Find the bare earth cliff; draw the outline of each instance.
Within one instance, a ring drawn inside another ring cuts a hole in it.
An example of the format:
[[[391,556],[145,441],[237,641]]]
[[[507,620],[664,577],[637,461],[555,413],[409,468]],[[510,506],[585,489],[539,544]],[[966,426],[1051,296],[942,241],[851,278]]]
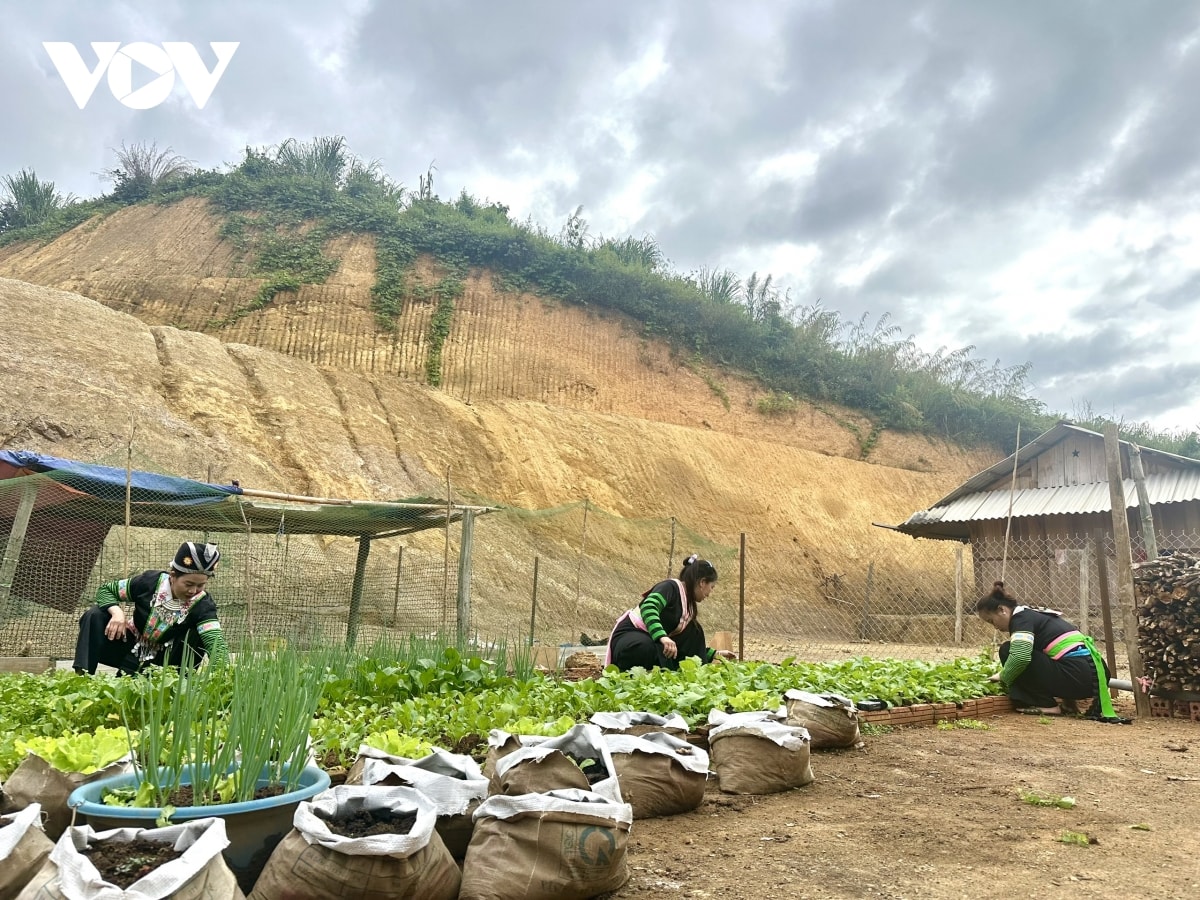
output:
[[[474,273],[456,307],[438,389],[425,384],[425,341],[432,303],[409,302],[394,334],[376,329],[370,308],[375,251],[367,238],[340,238],[326,249],[341,265],[327,283],[280,295],[268,307],[220,325],[252,300],[260,284],[217,236],[218,223],[201,199],[166,207],[140,206],[88,223],[44,246],[21,245],[0,249],[0,388],[0,446],[110,464],[124,448],[135,420],[137,454],[174,474],[313,496],[382,499],[444,494],[448,475],[456,496],[534,511],[587,501],[596,509],[586,550],[601,556],[621,520],[671,520],[721,546],[734,548],[745,531],[754,565],[747,583],[747,604],[799,603],[815,593],[821,574],[859,568],[876,552],[893,554],[904,538],[870,523],[902,521],[996,459],[921,438],[884,432],[863,462],[859,438],[870,426],[849,410],[806,407],[785,418],[764,418],[753,405],[764,393],[750,381],[676,356],[623,319],[526,295],[497,294],[488,273]],[[481,519],[476,531],[474,599],[483,621],[501,621],[526,609],[531,558],[558,540],[564,559],[579,550],[579,530],[532,539],[520,515]],[[652,584],[662,572],[629,572],[630,584]],[[613,569],[629,565],[615,540]],[[418,273],[431,278],[434,264],[425,260]],[[617,613],[630,597],[617,597],[609,605]]]

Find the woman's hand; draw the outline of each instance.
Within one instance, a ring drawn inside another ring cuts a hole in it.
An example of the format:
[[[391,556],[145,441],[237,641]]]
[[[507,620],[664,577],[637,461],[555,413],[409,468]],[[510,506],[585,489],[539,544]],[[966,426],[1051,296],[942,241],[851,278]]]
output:
[[[715,650],[712,662],[727,661],[732,661],[736,659],[736,654],[728,650]]]
[[[989,676],[988,681],[991,682],[1000,682],[1000,673],[994,673],[993,675]]]
[[[111,640],[123,640],[127,634],[135,630],[134,624],[126,619],[123,609],[118,605],[113,605],[110,612],[110,621],[105,628],[105,636]]]
[[[669,659],[675,659],[677,656],[677,646],[673,639],[668,636],[664,636],[660,641],[663,651],[664,656]]]

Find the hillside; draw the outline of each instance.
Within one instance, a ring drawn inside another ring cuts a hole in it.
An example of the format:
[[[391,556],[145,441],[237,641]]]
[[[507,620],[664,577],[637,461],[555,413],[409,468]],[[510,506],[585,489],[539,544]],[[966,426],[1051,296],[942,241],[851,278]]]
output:
[[[370,237],[336,237],[324,251],[341,262],[333,277],[238,318],[262,282],[247,275],[201,199],[166,206],[135,206],[77,228],[44,246],[16,245],[0,249],[0,305],[7,337],[0,351],[0,379],[6,399],[0,425],[0,445],[87,460],[112,459],[128,439],[131,414],[138,419],[137,451],[170,472],[301,494],[373,499],[444,493],[448,474],[457,495],[533,511],[587,501],[595,509],[585,550],[598,566],[611,565],[622,593],[660,573],[642,574],[614,536],[608,561],[604,529],[620,532],[622,520],[671,520],[724,548],[735,548],[743,531],[754,554],[747,601],[764,609],[814,596],[821,572],[857,571],[876,554],[892,555],[912,541],[871,526],[872,521],[895,522],[932,501],[996,458],[885,430],[861,461],[866,421],[849,410],[801,405],[786,418],[765,417],[754,408],[763,393],[752,381],[675,356],[665,344],[643,338],[621,317],[496,291],[489,273],[471,272],[445,345],[441,387],[424,384],[424,346],[432,302],[408,299],[394,334],[376,330],[369,310],[375,253]],[[497,515],[478,526],[473,590],[481,623],[508,621],[528,604],[528,571],[535,553],[580,554],[578,522],[549,518],[534,526],[518,515]],[[576,586],[605,618],[627,600]],[[424,259],[417,270],[432,281],[434,264]]]

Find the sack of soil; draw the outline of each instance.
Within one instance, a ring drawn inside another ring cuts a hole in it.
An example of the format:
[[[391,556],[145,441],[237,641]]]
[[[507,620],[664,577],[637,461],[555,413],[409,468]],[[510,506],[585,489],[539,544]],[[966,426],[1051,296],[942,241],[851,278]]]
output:
[[[509,733],[501,729],[493,729],[489,732],[488,741],[488,748],[482,770],[483,774],[490,782],[489,793],[496,794],[501,792],[498,780],[496,776],[496,766],[500,759],[524,747],[536,746],[550,739],[544,736],[521,736]]]
[[[635,819],[672,815],[694,809],[702,802],[708,776],[709,754],[685,740],[662,732],[641,735],[608,734],[606,741],[614,762],[622,796],[631,806]]]
[[[0,816],[0,900],[12,900],[42,867],[55,845],[42,831],[40,803],[31,803],[23,809],[9,815]]]
[[[373,900],[419,897],[429,900],[452,900],[458,895],[461,872],[434,828],[437,813],[431,801],[414,788],[341,785],[299,804],[293,819],[294,828],[273,851],[251,893],[251,900],[324,900],[331,897],[369,897]]]
[[[532,746],[524,746],[496,761],[496,778],[500,793],[511,796],[565,789],[575,789],[593,792],[615,803],[623,802],[614,764],[603,735],[597,725],[579,724],[560,736],[551,738]]]
[[[567,790],[519,796],[491,796],[475,812],[475,829],[464,863],[460,900],[581,900],[620,888],[628,878],[626,850],[633,813],[628,803],[614,803],[593,792]]]
[[[221,852],[229,845],[223,818],[210,817],[161,828],[121,828],[97,832],[87,825],[69,827],[58,840],[44,865],[19,895],[17,900],[117,900],[123,898],[190,900],[246,900]]]
[[[810,733],[812,749],[853,747],[862,744],[858,713],[853,701],[848,698],[832,693],[819,695],[796,689],[791,689],[784,693],[786,715],[785,724],[803,727]]]
[[[68,797],[77,788],[90,782],[129,771],[131,766],[128,756],[92,773],[65,772],[56,768],[40,756],[32,752],[27,755],[5,783],[4,788],[12,806],[19,809],[37,801],[42,807],[45,834],[53,841],[57,841],[73,820],[73,813],[67,804]]]
[[[398,763],[367,757],[361,771],[361,784],[369,786],[404,786],[417,789],[433,803],[437,816],[435,830],[455,860],[463,859],[473,830],[472,813],[489,793],[489,781],[483,775],[478,764],[470,756],[450,753],[437,747],[431,754],[420,759]]]
[[[590,722],[601,729],[606,734],[614,734],[639,735],[657,732],[664,732],[683,739],[688,731],[687,721],[677,714],[666,717],[650,712],[598,712],[591,715]]]
[[[714,709],[708,718],[712,727],[709,733],[710,752],[722,792],[746,794],[765,794],[785,791],[811,783],[814,779],[810,763],[810,736],[803,727],[787,725],[774,714],[766,712],[749,712],[729,715]]]

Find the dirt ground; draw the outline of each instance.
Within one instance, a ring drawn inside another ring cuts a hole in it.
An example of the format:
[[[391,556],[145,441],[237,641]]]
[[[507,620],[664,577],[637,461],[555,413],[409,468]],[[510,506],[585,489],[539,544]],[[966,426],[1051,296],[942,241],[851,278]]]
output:
[[[1188,898],[1200,897],[1200,857],[1195,820],[1200,802],[1200,724],[1177,719],[1145,719],[1126,726],[1009,714],[986,719],[987,730],[914,727],[866,737],[863,750],[813,751],[813,784],[784,794],[753,796],[723,794],[712,785],[699,809],[681,816],[634,821],[629,844],[630,881],[608,898],[658,897],[941,898],[1039,897]],[[1022,791],[1077,799],[1073,809],[1037,807],[1021,800]],[[1095,843],[1083,845],[1062,842],[1064,832],[1084,834]],[[1132,702],[1118,705],[1118,711],[1132,716]]]

